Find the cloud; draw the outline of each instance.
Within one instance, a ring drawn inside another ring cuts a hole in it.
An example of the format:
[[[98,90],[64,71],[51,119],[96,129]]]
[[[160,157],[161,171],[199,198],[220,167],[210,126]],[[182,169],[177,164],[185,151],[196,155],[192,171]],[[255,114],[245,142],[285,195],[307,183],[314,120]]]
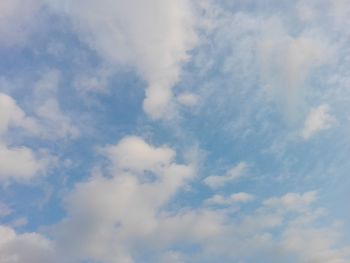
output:
[[[71,119],[63,114],[61,110],[57,100],[53,98],[49,98],[41,105],[37,108],[36,112],[41,121],[44,126],[45,132],[47,137],[75,138],[79,136],[80,132],[77,127],[73,124]]]
[[[297,211],[305,209],[309,207],[317,198],[317,192],[315,191],[311,191],[303,194],[302,195],[297,193],[288,193],[281,197],[277,198],[271,198],[267,199],[262,203],[267,207],[273,207],[276,209],[283,209]]]
[[[192,10],[191,2],[187,0],[174,1],[146,0],[148,1],[134,0],[130,1],[122,0],[114,1],[110,0],[98,1],[90,0],[86,1],[51,1],[52,5],[58,10],[68,15],[81,38],[85,42],[108,62],[113,64],[132,65],[147,82],[146,97],[143,104],[144,111],[153,119],[165,118],[170,113],[173,97],[172,88],[180,78],[181,66],[189,58],[188,51],[193,48],[196,42],[195,23],[196,18]]]
[[[327,104],[323,104],[315,108],[313,108],[309,113],[305,121],[304,126],[301,132],[301,136],[306,140],[310,139],[310,138],[321,131],[329,129],[337,123],[336,119],[329,113],[330,109],[329,105]]]
[[[194,106],[198,104],[199,98],[198,96],[192,93],[186,92],[179,94],[177,97],[178,102],[183,105],[188,106]]]
[[[57,255],[63,255],[74,263],[84,259],[106,263],[125,262],[143,262],[145,254],[155,262],[163,262],[167,260],[177,262],[195,262],[212,261],[218,257],[223,262],[253,261],[262,258],[267,262],[282,262],[291,257],[297,258],[300,262],[305,263],[310,259],[319,259],[323,262],[332,262],[332,260],[346,260],[349,255],[346,247],[337,248],[338,230],[328,226],[321,227],[314,222],[324,214],[322,209],[313,208],[317,198],[317,192],[313,191],[302,193],[289,193],[263,200],[261,205],[251,212],[243,212],[227,209],[227,205],[252,201],[255,196],[242,192],[233,194],[226,198],[218,195],[203,203],[219,205],[214,209],[209,206],[192,208],[184,206],[179,207],[170,205],[176,194],[195,178],[195,172],[192,165],[176,163],[176,151],[166,146],[153,146],[140,137],[127,136],[114,145],[103,147],[99,150],[111,163],[106,175],[97,169],[85,182],[77,183],[74,189],[64,198],[64,204],[67,214],[63,220],[49,229],[54,238]],[[230,181],[241,176],[246,167],[246,163],[241,163],[227,171]],[[309,235],[299,239],[301,243],[299,247],[293,247],[296,231],[303,230]],[[172,248],[197,246],[197,252],[190,254]],[[328,234],[323,236],[321,242],[317,242],[323,232]],[[322,255],[327,255],[327,261],[322,259]],[[307,253],[305,246],[312,250]]]
[[[80,131],[69,116],[62,111],[57,95],[61,78],[61,72],[55,69],[51,69],[43,73],[40,79],[36,82],[34,86],[33,99],[31,105],[36,114],[38,121],[41,126],[41,135],[47,138],[59,138],[72,139],[76,138],[80,135]]]
[[[104,147],[103,151],[107,156],[114,164],[118,169],[124,170],[128,170],[133,172],[154,171],[158,171],[165,167],[171,163],[175,157],[175,152],[170,148],[166,146],[158,147],[156,148],[152,146],[145,142],[142,138],[134,136],[130,136],[122,139],[117,145]]]
[[[219,176],[210,176],[204,179],[204,183],[210,187],[210,188],[214,189],[222,187],[227,184],[237,180],[244,175],[246,170],[248,166],[245,162],[240,162],[240,163],[233,167],[228,171],[227,171],[225,175]]]
[[[0,47],[20,46],[24,45],[34,30],[38,21],[36,20],[37,16],[42,4],[42,0],[29,0],[24,2],[20,0],[2,0],[0,3]]]
[[[349,247],[337,247],[336,245],[340,237],[340,231],[334,226],[320,226],[316,221],[323,215],[322,210],[311,207],[316,200],[315,192],[297,193],[288,193],[282,196],[267,199],[251,213],[242,213],[220,208],[213,210],[209,208],[183,209],[172,210],[164,206],[175,191],[165,197],[160,193],[164,185],[153,182],[143,182],[130,174],[119,174],[112,178],[92,177],[87,182],[78,184],[74,191],[66,198],[65,206],[68,212],[67,217],[54,228],[58,253],[75,262],[83,258],[107,263],[122,262],[144,262],[143,257],[158,258],[160,262],[211,262],[219,258],[223,262],[241,261],[254,262],[259,259],[265,262],[282,262],[293,257],[299,262],[347,262],[350,255]],[[170,248],[195,245],[198,252],[188,254],[181,251],[172,250]],[[237,201],[248,201],[248,195],[240,193],[231,197]]]
[[[205,204],[210,205],[220,205],[227,206],[240,203],[244,203],[252,201],[255,199],[254,195],[249,194],[244,192],[240,192],[238,193],[232,194],[228,197],[225,197],[217,194],[208,199],[204,200]]]
[[[339,229],[333,226],[320,226],[318,220],[324,214],[323,209],[313,208],[313,205],[316,200],[316,193],[313,191],[304,193],[288,193],[284,195],[269,198],[263,201],[262,205],[250,214],[245,213],[241,215],[237,212],[230,218],[230,222],[224,226],[224,230],[220,236],[212,236],[210,242],[204,242],[201,252],[203,258],[215,260],[219,256],[221,261],[228,262],[254,262],[263,260],[265,262],[284,262],[292,258],[297,262],[303,263],[310,262],[348,262],[350,253],[349,247],[337,247],[340,237]]]
[[[27,116],[22,109],[18,106],[16,101],[11,97],[3,93],[0,93],[0,106],[3,110],[0,114],[0,134],[5,133],[12,127],[19,127],[25,130],[30,136],[39,136],[46,139],[55,139],[59,138],[70,139],[76,138],[80,135],[80,131],[70,117],[62,111],[58,98],[58,93],[61,77],[60,71],[52,69],[43,73],[38,81],[33,85],[33,94],[27,104],[29,107],[29,111],[34,112],[31,117]]]
[[[40,133],[40,128],[36,119],[27,116],[17,104],[15,100],[6,94],[0,93],[0,109],[1,107],[0,117],[0,181],[7,181],[8,179],[23,180],[25,181],[31,179],[45,171],[51,157],[45,153],[40,154],[38,153],[34,153],[32,149],[24,146],[8,146],[5,137],[11,128],[19,128],[32,135],[36,135]]]
[[[162,209],[170,200],[194,175],[194,168],[190,165],[174,163],[175,151],[165,146],[155,147],[149,144],[139,137],[128,136],[114,146],[107,146],[101,151],[112,161],[112,166],[109,172],[109,176],[96,175],[91,177],[88,181],[78,184],[75,189],[65,200],[65,205],[69,216],[53,228],[59,245],[65,255],[69,255],[73,258],[89,258],[107,263],[122,262],[134,262],[131,255],[133,250],[140,246],[147,246],[147,240],[154,239],[155,244],[161,245],[162,235],[160,229],[162,224],[172,216],[162,213]]]
[[[11,127],[19,127],[23,128],[29,132],[33,133],[37,133],[39,128],[38,125],[34,119],[26,116],[22,109],[18,106],[15,100],[11,97],[3,93],[0,93],[0,106],[1,110],[0,115],[0,136],[5,134]]]
[[[18,234],[11,228],[6,226],[0,225],[0,262],[5,263],[39,263],[56,262],[54,257],[53,248],[51,242],[47,239],[39,234],[35,233],[28,233]]]
[[[285,114],[289,121],[299,120],[298,109],[304,105],[305,81],[313,69],[329,62],[329,58],[332,51],[330,46],[322,36],[305,31],[296,36],[290,35],[285,28],[280,17],[276,16],[270,18],[263,22],[262,32],[263,32],[259,45],[259,53],[261,68],[261,79],[263,84],[270,88],[271,94],[280,100]]]
[[[43,173],[48,165],[48,160],[43,157],[41,158],[36,155],[30,148],[22,146],[20,147],[9,147],[5,145],[0,143],[0,181],[6,181],[9,179],[13,179],[21,181],[26,181],[30,179]]]

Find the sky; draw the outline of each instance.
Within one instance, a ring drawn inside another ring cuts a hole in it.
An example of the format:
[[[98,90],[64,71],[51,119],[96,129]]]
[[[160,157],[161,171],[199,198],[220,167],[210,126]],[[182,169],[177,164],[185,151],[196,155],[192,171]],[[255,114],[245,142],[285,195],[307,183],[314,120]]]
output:
[[[350,263],[350,176],[350,19],[350,2],[345,0],[27,0],[0,0],[0,263],[273,263]]]

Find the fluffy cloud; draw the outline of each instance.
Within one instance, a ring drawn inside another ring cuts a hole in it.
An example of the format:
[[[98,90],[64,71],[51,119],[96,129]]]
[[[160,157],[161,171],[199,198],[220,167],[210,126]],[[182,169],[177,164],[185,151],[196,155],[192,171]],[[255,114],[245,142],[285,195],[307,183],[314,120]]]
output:
[[[154,171],[159,171],[162,167],[166,166],[173,161],[175,156],[175,152],[170,148],[166,146],[158,147],[156,148],[152,146],[145,142],[142,138],[133,136],[123,138],[117,145],[112,146],[108,146],[103,149],[104,152],[114,164],[116,168],[124,170],[129,170],[133,172]]]
[[[22,109],[18,106],[15,100],[9,96],[3,93],[0,93],[0,106],[1,110],[0,115],[0,136],[4,135],[8,130],[9,128],[17,126],[25,129],[30,132],[34,133],[38,132],[38,126],[35,120],[26,116]]]
[[[42,173],[45,169],[47,165],[47,161],[36,156],[36,155],[30,148],[24,147],[9,147],[5,145],[0,143],[0,181],[5,181],[10,178],[18,180],[27,180],[32,178]]]
[[[18,45],[20,46],[24,44],[34,29],[36,25],[36,18],[39,10],[41,6],[42,2],[41,0],[29,0],[24,2],[20,0],[2,0],[0,3],[0,47],[10,47],[14,45]]]
[[[48,163],[49,156],[45,155],[41,156],[33,152],[30,148],[23,146],[8,146],[4,137],[8,134],[9,129],[18,127],[24,130],[30,134],[38,134],[40,129],[36,120],[27,116],[17,104],[15,100],[5,94],[0,93],[0,109],[1,107],[0,119],[0,181],[7,181],[8,179],[27,180],[32,178],[37,175],[41,174],[45,169]]]
[[[288,193],[279,197],[274,197],[264,200],[262,205],[250,214],[241,215],[237,212],[230,218],[230,222],[225,225],[223,233],[219,236],[213,236],[209,242],[204,242],[203,247],[203,258],[212,259],[219,257],[221,261],[228,262],[237,262],[241,261],[248,262],[259,262],[263,259],[264,262],[284,262],[292,258],[297,262],[303,263],[310,262],[345,262],[349,260],[350,252],[349,247],[336,247],[339,240],[339,229],[331,225],[322,227],[317,226],[317,220],[324,214],[323,209],[313,208],[313,205],[316,200],[316,195],[314,191],[301,194],[297,193]]]
[[[50,244],[48,240],[38,234],[34,233],[28,233],[17,235],[15,231],[11,228],[4,226],[0,226],[0,256],[1,262],[8,263],[12,262],[19,263],[25,262],[34,263],[46,262],[51,259],[50,255],[51,251]]]
[[[316,108],[312,109],[309,113],[305,121],[304,126],[301,132],[302,137],[306,140],[310,139],[313,136],[319,132],[323,130],[326,130],[330,128],[335,124],[336,124],[336,119],[329,113],[330,109],[329,105],[327,104],[322,104]]]
[[[225,175],[217,176],[210,176],[204,179],[204,183],[210,187],[210,188],[215,189],[221,187],[238,179],[244,175],[247,168],[248,167],[246,163],[242,162],[233,167],[228,171],[227,171]]]
[[[54,228],[59,254],[64,254],[67,260],[89,259],[106,263],[123,262],[149,262],[143,257],[154,258],[153,262],[209,262],[218,258],[223,262],[241,261],[256,262],[259,258],[269,262],[281,262],[293,257],[299,263],[314,262],[346,262],[349,258],[349,248],[336,246],[339,237],[339,230],[334,226],[317,227],[316,220],[324,213],[319,209],[311,207],[316,200],[316,192],[298,193],[288,193],[280,197],[267,198],[254,212],[241,214],[231,210],[206,208],[171,210],[164,208],[174,191],[169,194],[160,193],[164,185],[160,182],[143,182],[130,174],[118,174],[111,178],[96,176],[85,183],[79,184],[66,200],[67,218]],[[198,246],[198,253],[188,254],[170,248],[185,246]],[[232,197],[238,202],[251,200],[251,196],[241,193]]]
[[[110,177],[95,175],[87,182],[78,184],[76,188],[66,199],[66,206],[69,216],[55,228],[59,246],[65,253],[73,258],[90,258],[108,263],[117,262],[134,262],[131,255],[134,248],[148,246],[146,241],[154,239],[154,246],[161,245],[161,241],[164,235],[160,230],[171,218],[175,228],[179,226],[180,221],[161,211],[168,202],[184,185],[190,179],[194,176],[194,169],[190,165],[178,164],[174,162],[175,152],[166,146],[156,147],[150,145],[141,138],[137,137],[126,137],[114,146],[109,146],[102,150],[108,157],[113,164],[110,171]]]
[[[18,234],[11,228],[6,226],[0,225],[0,261],[3,263],[39,263],[56,262],[53,253],[53,248],[51,242],[42,236],[36,233],[30,233]]]
[[[86,1],[79,0],[71,2],[61,1],[51,1],[53,6],[69,15],[75,28],[80,35],[82,40],[87,42],[90,47],[95,50],[109,62],[113,64],[125,64],[134,66],[140,75],[148,82],[148,86],[143,106],[145,111],[150,117],[155,119],[164,118],[171,108],[173,98],[172,87],[180,79],[181,64],[189,58],[187,53],[194,45],[196,41],[195,26],[195,17],[192,11],[191,2],[187,0],[174,1],[150,0],[145,1],[135,0],[129,1],[123,0],[113,1],[109,0],[99,1],[90,0]]]
[[[348,258],[348,248],[337,248],[338,230],[332,227],[316,227],[315,221],[324,214],[322,209],[313,208],[318,195],[314,191],[303,193],[288,193],[282,196],[265,199],[262,204],[250,213],[241,213],[235,210],[227,209],[227,205],[237,203],[242,204],[254,200],[254,196],[243,192],[234,194],[227,198],[217,195],[203,203],[219,205],[214,209],[207,206],[191,209],[185,206],[180,208],[172,207],[172,199],[195,175],[192,165],[175,163],[175,151],[166,146],[154,146],[149,144],[140,137],[130,136],[122,139],[117,144],[105,147],[99,151],[108,158],[111,164],[107,175],[102,175],[98,168],[86,182],[78,183],[73,191],[65,197],[64,206],[68,214],[61,222],[51,228],[51,232],[55,239],[58,254],[66,257],[68,261],[91,260],[107,263],[122,262],[147,262],[144,256],[155,262],[201,262],[220,258],[222,262],[245,260],[254,262],[259,258],[269,262],[280,262],[292,257],[303,263],[318,259],[322,262],[345,262]],[[171,248],[192,245],[198,247],[198,252],[191,255]],[[230,180],[234,177],[239,177],[246,165],[241,163],[229,172]],[[299,236],[298,243],[294,246],[298,231],[304,231],[305,236]],[[322,255],[327,255],[326,259],[322,259]]]

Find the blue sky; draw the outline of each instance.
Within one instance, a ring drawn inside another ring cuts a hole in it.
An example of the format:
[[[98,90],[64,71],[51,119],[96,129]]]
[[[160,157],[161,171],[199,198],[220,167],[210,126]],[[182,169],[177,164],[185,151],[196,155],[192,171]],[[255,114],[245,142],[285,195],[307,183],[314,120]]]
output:
[[[0,263],[7,263],[143,263],[226,262],[249,263],[273,262],[302,263],[346,263],[350,261],[349,188],[350,120],[349,115],[350,89],[350,35],[349,26],[350,4],[345,0],[310,0],[306,1],[248,0],[219,1],[175,0],[1,0],[0,8]]]

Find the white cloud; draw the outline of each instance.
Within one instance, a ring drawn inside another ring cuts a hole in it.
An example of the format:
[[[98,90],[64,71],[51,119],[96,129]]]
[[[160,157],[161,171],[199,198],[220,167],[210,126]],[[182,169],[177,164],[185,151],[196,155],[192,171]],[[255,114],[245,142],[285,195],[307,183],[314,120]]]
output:
[[[70,2],[64,1],[51,1],[57,9],[69,15],[75,28],[80,35],[82,40],[86,41],[90,47],[94,49],[108,61],[113,64],[127,64],[135,67],[139,74],[148,82],[148,86],[143,106],[146,113],[153,119],[165,118],[170,111],[173,98],[172,87],[180,79],[181,64],[189,58],[187,52],[196,44],[195,23],[195,17],[192,11],[191,1],[185,0],[174,1],[170,0],[122,0],[114,1],[110,0],[96,1],[92,0],[84,1],[79,0]]]
[[[0,106],[1,110],[0,115],[0,135],[5,134],[9,128],[14,127],[19,127],[23,128],[32,133],[37,133],[39,128],[35,120],[26,116],[22,109],[18,106],[15,100],[9,96],[3,93],[0,93]]]
[[[0,135],[5,133],[12,127],[19,127],[25,130],[28,134],[38,136],[45,138],[76,138],[81,133],[70,117],[63,112],[57,97],[57,93],[61,76],[59,71],[53,69],[44,73],[41,77],[35,84],[33,90],[33,96],[30,101],[29,106],[31,111],[33,111],[35,116],[31,117],[27,116],[21,108],[17,104],[13,98],[3,93],[0,93],[0,106],[2,110],[0,113]]]
[[[224,197],[224,196],[217,194],[208,199],[204,200],[205,204],[210,205],[231,205],[240,203],[244,203],[252,201],[255,199],[254,195],[249,194],[244,192],[240,192],[238,193],[232,194],[228,197]]]
[[[162,205],[153,198],[158,194],[150,195],[145,190],[151,185],[145,184],[136,186],[132,181],[115,183],[111,180],[100,178],[80,185],[68,199],[69,217],[60,224],[56,229],[60,246],[66,256],[76,255],[75,259],[86,257],[95,260],[99,260],[105,263],[124,262],[136,262],[134,258],[145,253],[158,253],[177,245],[196,245],[199,249],[199,254],[182,256],[177,253],[169,252],[160,256],[160,263],[167,259],[181,262],[185,259],[194,262],[219,258],[224,262],[229,262],[242,260],[253,261],[257,259],[263,259],[268,262],[280,262],[292,257],[303,263],[310,262],[347,262],[349,255],[349,248],[336,247],[336,243],[339,237],[339,231],[332,227],[314,227],[314,221],[318,218],[320,213],[310,207],[312,192],[303,194],[290,193],[280,197],[271,198],[277,205],[272,205],[267,201],[255,211],[250,214],[242,215],[235,213],[235,218],[229,216],[230,210],[221,210],[201,209],[177,211],[167,211],[162,209]],[[305,205],[303,209],[295,209],[295,205],[282,206],[293,196]],[[154,187],[152,193],[157,193]]]
[[[349,248],[333,249],[334,242],[338,237],[338,230],[335,228],[321,228],[307,227],[298,225],[294,226],[294,225],[288,228],[283,234],[283,239],[282,243],[285,250],[292,253],[292,254],[296,254],[298,259],[300,263],[316,262],[325,263],[347,263],[349,260],[349,256],[350,252]]]
[[[310,139],[312,137],[320,131],[329,129],[336,124],[336,119],[329,113],[330,109],[329,105],[327,104],[322,104],[316,108],[312,109],[309,113],[305,121],[304,126],[301,132],[302,137],[306,140]]]
[[[64,205],[68,215],[58,224],[51,228],[51,233],[55,239],[57,253],[75,262],[86,259],[107,263],[126,262],[136,262],[144,255],[150,256],[160,262],[201,262],[219,258],[224,262],[253,261],[259,258],[267,262],[282,262],[291,257],[297,258],[304,263],[311,259],[319,259],[323,262],[332,262],[332,260],[348,260],[347,248],[336,247],[338,230],[328,227],[322,228],[313,223],[324,214],[318,209],[312,209],[318,196],[315,191],[303,193],[288,193],[279,197],[268,198],[252,212],[238,212],[226,208],[227,205],[252,201],[254,196],[243,192],[233,194],[226,198],[218,196],[207,202],[220,205],[214,209],[208,206],[194,208],[168,206],[176,193],[182,189],[195,174],[192,165],[179,164],[175,162],[175,151],[166,146],[152,146],[139,137],[128,136],[115,145],[102,148],[101,152],[111,160],[111,166],[107,175],[93,174],[86,182],[78,183],[75,188],[65,199]],[[195,245],[198,249],[198,254],[182,254],[171,250],[178,245],[183,246]],[[247,164],[242,163],[229,171],[230,180],[240,177]],[[301,243],[297,247],[293,246],[296,231],[304,229],[308,236],[299,238]],[[322,261],[322,255],[327,255],[327,260]],[[327,235],[319,236],[324,230]],[[321,236],[323,241],[318,241]]]
[[[221,261],[228,262],[255,262],[256,260],[267,262],[284,262],[292,258],[297,262],[305,263],[308,262],[348,262],[350,255],[349,247],[337,247],[340,236],[339,229],[331,225],[321,227],[317,221],[323,214],[322,209],[314,209],[312,206],[316,200],[316,193],[312,191],[301,194],[299,193],[288,193],[280,197],[274,197],[264,200],[262,205],[250,214],[240,215],[236,213],[224,227],[224,231],[218,236],[211,237],[211,241],[203,243],[201,258],[212,259],[220,258]]]
[[[36,233],[30,233],[18,234],[11,228],[6,226],[0,225],[0,262],[5,263],[39,263],[56,262],[53,255],[53,248],[51,242],[42,236]]]
[[[39,134],[40,130],[37,120],[33,118],[28,117],[18,105],[15,100],[6,94],[0,93],[0,109],[1,107],[0,117],[0,181],[6,181],[10,179],[21,180],[28,180],[42,173],[46,168],[49,162],[50,157],[46,154],[40,154],[34,153],[32,149],[24,146],[11,146],[7,145],[5,138],[10,128],[21,128],[31,135],[35,135]]]
[[[133,172],[154,171],[158,171],[162,168],[168,166],[172,162],[175,157],[175,152],[170,148],[166,146],[154,147],[145,142],[142,138],[134,136],[130,136],[122,139],[117,145],[105,147],[103,151],[112,160],[114,164],[118,169],[125,170],[129,170]]]
[[[288,193],[281,197],[277,197],[266,199],[263,204],[267,207],[272,207],[276,209],[282,209],[299,211],[300,210],[304,210],[310,206],[317,198],[317,192],[315,191],[311,191],[303,194],[302,195],[297,193]]]
[[[45,169],[47,164],[45,160],[38,157],[36,155],[31,149],[23,146],[21,147],[9,147],[5,145],[0,143],[0,181],[5,181],[11,178],[17,180],[28,180],[42,173]]]
[[[111,159],[113,164],[108,178],[100,175],[95,175],[86,182],[78,184],[76,188],[66,199],[66,207],[68,211],[68,217],[59,224],[54,229],[58,239],[58,243],[65,255],[69,255],[73,258],[82,258],[86,257],[108,263],[121,262],[133,262],[131,255],[132,250],[137,247],[140,241],[145,246],[149,245],[144,241],[154,238],[155,244],[161,245],[162,235],[160,230],[163,221],[168,221],[171,216],[166,214],[162,215],[162,209],[174,195],[178,191],[184,186],[186,182],[194,176],[194,168],[190,165],[178,164],[174,162],[175,152],[166,146],[154,147],[140,138],[131,136],[123,139],[116,146],[108,146],[101,151]],[[148,178],[150,172],[156,178]],[[177,228],[180,222],[175,221]]]
[[[26,1],[16,0],[2,0],[0,3],[0,47],[10,47],[14,45],[20,46],[24,44],[36,26],[37,21],[36,20],[37,15],[42,3],[42,0],[30,0]]]
[[[210,188],[215,189],[237,180],[244,175],[246,170],[247,170],[248,165],[244,162],[240,162],[240,163],[233,167],[228,171],[227,171],[225,175],[217,176],[210,176],[204,179],[204,183],[210,187]]]

